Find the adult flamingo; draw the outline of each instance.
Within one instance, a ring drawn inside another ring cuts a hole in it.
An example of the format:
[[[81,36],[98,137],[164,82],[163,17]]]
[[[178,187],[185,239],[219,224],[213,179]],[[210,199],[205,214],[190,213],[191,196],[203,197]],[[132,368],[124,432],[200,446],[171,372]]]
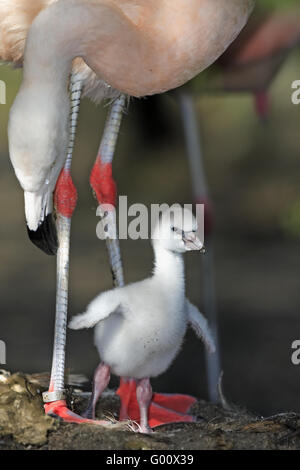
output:
[[[40,0],[33,4],[28,0],[0,0],[0,51],[2,59],[18,63],[23,62],[24,70],[23,81],[10,113],[9,132],[10,157],[20,183],[24,190],[26,219],[30,235],[34,242],[49,254],[55,254],[57,247],[55,228],[51,220],[53,190],[57,214],[58,242],[57,301],[54,353],[49,393],[45,394],[46,410],[72,422],[86,421],[68,410],[64,398],[64,366],[67,308],[68,263],[70,222],[76,203],[76,192],[70,176],[70,167],[81,87],[84,86],[86,94],[98,100],[104,96],[121,96],[114,103],[91,177],[91,183],[99,203],[108,202],[115,203],[115,187],[111,172],[111,161],[125,101],[124,94],[137,97],[159,93],[172,89],[184,83],[206,68],[220,56],[244,26],[253,7],[254,0],[178,0]],[[73,61],[77,56],[84,60],[74,65],[73,96],[74,105],[71,121],[71,134],[68,128],[69,104],[67,85]],[[111,251],[112,259],[119,251],[116,243]],[[123,283],[121,271],[116,273],[116,282]]]

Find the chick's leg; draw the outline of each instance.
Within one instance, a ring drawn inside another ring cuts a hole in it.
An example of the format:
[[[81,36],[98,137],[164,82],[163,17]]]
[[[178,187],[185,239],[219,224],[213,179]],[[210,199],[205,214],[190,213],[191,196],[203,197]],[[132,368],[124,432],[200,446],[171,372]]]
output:
[[[138,381],[137,380],[136,395],[140,411],[140,431],[143,433],[149,433],[153,432],[149,425],[148,420],[149,407],[152,399],[152,393],[153,395],[152,389],[149,378],[145,378]]]
[[[149,426],[153,428],[164,424],[176,422],[191,422],[195,421],[195,417],[189,414],[188,413],[191,407],[197,401],[193,396],[179,394],[153,393],[152,396],[148,414]],[[119,395],[121,403],[119,420],[129,419],[136,422],[140,422],[140,409],[136,394],[137,381],[133,379],[129,379],[121,378],[119,388],[116,393]]]
[[[92,394],[86,411],[82,415],[83,417],[91,419],[95,419],[95,409],[99,398],[108,385],[110,380],[110,367],[104,363],[102,361],[98,366],[94,373],[93,386]]]

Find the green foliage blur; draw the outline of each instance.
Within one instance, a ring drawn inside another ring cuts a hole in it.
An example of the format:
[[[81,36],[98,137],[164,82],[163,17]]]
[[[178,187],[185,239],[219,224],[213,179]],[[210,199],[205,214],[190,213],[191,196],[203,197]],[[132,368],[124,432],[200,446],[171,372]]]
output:
[[[295,6],[299,6],[299,4],[298,0],[257,0],[256,6],[262,8],[272,10],[275,8],[280,9],[288,9],[291,7]]]

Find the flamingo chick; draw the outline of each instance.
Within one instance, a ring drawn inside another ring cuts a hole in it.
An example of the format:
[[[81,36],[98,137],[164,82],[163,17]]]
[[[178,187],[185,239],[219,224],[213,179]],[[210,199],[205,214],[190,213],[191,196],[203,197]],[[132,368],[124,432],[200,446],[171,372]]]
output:
[[[78,329],[95,327],[95,343],[102,361],[95,374],[94,395],[89,406],[89,410],[94,418],[97,400],[110,381],[110,372],[121,377],[137,379],[136,395],[140,410],[140,430],[146,433],[151,431],[148,422],[148,410],[152,396],[152,391],[149,378],[158,376],[166,371],[180,350],[188,323],[192,326],[197,335],[202,338],[209,351],[214,352],[215,345],[206,320],[196,307],[189,302],[185,295],[185,285],[183,253],[194,250],[204,251],[203,244],[197,236],[197,222],[191,212],[176,206],[162,213],[161,219],[154,230],[152,240],[155,257],[155,265],[153,275],[147,279],[102,293],[90,303],[85,313],[73,317],[69,324],[71,329]]]

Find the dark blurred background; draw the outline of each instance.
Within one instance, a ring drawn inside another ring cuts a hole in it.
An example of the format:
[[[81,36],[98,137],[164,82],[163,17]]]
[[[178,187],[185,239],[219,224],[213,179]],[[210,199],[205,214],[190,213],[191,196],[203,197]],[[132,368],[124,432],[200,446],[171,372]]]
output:
[[[286,49],[279,48],[281,59],[270,75],[274,78],[253,91],[260,91],[268,84],[271,106],[266,116],[258,116],[253,103],[253,92],[226,92],[222,76],[231,61],[222,61],[185,88],[185,92],[193,93],[203,146],[206,172],[214,213],[215,273],[225,395],[230,400],[264,414],[291,410],[300,411],[300,368],[291,364],[291,343],[300,336],[300,107],[291,103],[291,83],[300,78],[300,53],[292,40]],[[7,369],[14,371],[37,372],[49,370],[51,363],[55,299],[55,258],[47,257],[28,241],[24,219],[23,193],[16,179],[8,157],[6,129],[9,109],[20,85],[22,72],[2,65],[0,77],[7,85],[7,105],[0,105],[0,184],[1,258],[0,277],[1,294],[0,337],[7,345]],[[177,92],[158,97],[132,101],[122,126],[114,168],[119,194],[128,196],[128,203],[192,203],[193,197]],[[105,246],[96,236],[96,204],[91,192],[88,180],[102,132],[106,109],[84,99],[81,109],[73,165],[73,177],[79,193],[78,207],[73,218],[70,275],[70,315],[83,311],[89,301],[102,290],[110,288],[112,283]],[[207,398],[203,345],[189,331],[182,351],[168,372],[152,382],[156,391],[183,392]],[[98,361],[91,330],[68,333],[67,367],[73,372],[91,375]],[[152,251],[149,241],[129,241],[121,241],[126,281],[134,281],[148,276],[152,267]],[[203,308],[201,258],[198,254],[186,255],[187,295],[198,307]],[[263,74],[263,68],[253,72],[253,82]],[[254,19],[263,18],[257,13]]]

